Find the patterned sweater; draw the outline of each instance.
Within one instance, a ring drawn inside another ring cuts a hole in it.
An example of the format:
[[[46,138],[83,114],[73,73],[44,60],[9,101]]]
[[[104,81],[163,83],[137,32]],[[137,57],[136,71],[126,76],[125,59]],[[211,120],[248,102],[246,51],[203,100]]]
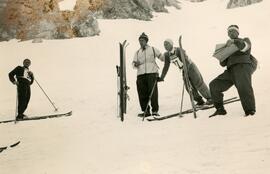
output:
[[[180,68],[182,68],[183,61],[182,60],[183,58],[181,57],[180,48],[178,47],[174,47],[172,51],[168,52],[165,52],[164,55],[165,58],[164,65],[161,76],[162,79],[164,79],[167,73],[170,66],[171,61],[173,63]],[[188,57],[185,51],[186,50],[183,50],[184,54],[185,61],[187,65],[187,69],[192,63],[193,65],[193,62]]]
[[[33,84],[34,78],[33,74],[31,73],[30,72],[28,68],[21,66],[17,66],[16,68],[9,73],[9,78],[12,83],[14,83],[16,80],[16,78],[19,83],[26,83],[30,85]]]

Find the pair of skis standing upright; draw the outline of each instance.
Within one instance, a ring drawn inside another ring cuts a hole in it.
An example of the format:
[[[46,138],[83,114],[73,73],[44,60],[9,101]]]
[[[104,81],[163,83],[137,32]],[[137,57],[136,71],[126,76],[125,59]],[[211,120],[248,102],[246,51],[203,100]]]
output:
[[[129,98],[127,92],[129,88],[127,85],[126,74],[126,48],[128,45],[127,41],[126,40],[122,43],[119,43],[120,49],[120,66],[116,66],[117,72],[117,92],[118,90],[117,97],[117,113],[121,120],[122,121],[124,121],[124,114],[126,114],[127,106],[127,99]]]

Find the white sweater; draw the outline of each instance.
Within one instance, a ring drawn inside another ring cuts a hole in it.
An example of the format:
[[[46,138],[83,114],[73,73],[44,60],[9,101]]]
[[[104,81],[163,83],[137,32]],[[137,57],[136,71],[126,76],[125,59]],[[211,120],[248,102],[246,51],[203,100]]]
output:
[[[137,75],[140,75],[152,73],[158,73],[158,70],[159,68],[156,62],[156,58],[158,58],[162,61],[164,61],[164,55],[160,53],[160,51],[156,48],[147,45],[145,49],[144,50],[141,48],[137,51],[135,53],[133,60],[133,68],[134,66],[137,70]],[[134,64],[134,62],[138,62],[139,64],[139,66],[135,67]]]

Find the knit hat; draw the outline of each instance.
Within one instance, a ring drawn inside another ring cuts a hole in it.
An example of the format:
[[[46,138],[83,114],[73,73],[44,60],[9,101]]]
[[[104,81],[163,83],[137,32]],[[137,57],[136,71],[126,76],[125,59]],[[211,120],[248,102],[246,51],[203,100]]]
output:
[[[169,44],[173,46],[173,41],[171,39],[167,39],[163,42],[168,42]]]
[[[23,60],[23,63],[27,62],[31,63],[31,60],[27,58]]]
[[[144,39],[147,43],[149,39],[147,35],[143,32],[140,36],[139,39]]]
[[[239,27],[236,25],[230,25],[227,30],[230,31],[230,30],[234,30],[238,32],[239,34]]]

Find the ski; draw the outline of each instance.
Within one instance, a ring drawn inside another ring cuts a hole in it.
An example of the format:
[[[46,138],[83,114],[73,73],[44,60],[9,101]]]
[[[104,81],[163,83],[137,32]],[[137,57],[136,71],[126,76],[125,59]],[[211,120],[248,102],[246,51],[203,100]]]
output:
[[[72,115],[72,111],[68,111],[70,112],[55,114],[40,116],[34,116],[28,117],[18,120],[8,120],[0,121],[0,124],[4,123],[15,122],[15,121],[18,122],[24,121],[39,120],[45,119],[52,118],[67,117]]]
[[[189,109],[181,112],[181,113],[177,113],[164,116],[160,117],[155,117],[149,118],[146,120],[151,121],[159,121],[175,117],[179,116],[181,114],[181,115],[188,114],[193,112],[193,108],[191,109]],[[239,101],[240,99],[237,98],[237,97],[234,97],[224,100],[224,105],[235,102]],[[201,107],[196,107],[196,111],[203,110],[205,110],[209,109],[214,108],[214,105],[205,105]]]
[[[188,68],[186,64],[185,54],[183,53],[182,42],[182,36],[180,36],[179,39],[179,43],[180,53],[183,65],[183,69],[184,79],[186,83],[187,88],[189,96],[190,96],[190,100],[192,107],[192,111],[195,119],[197,118],[196,111],[196,109],[194,101],[194,96],[193,96],[191,84],[189,80],[188,72]],[[181,112],[182,114],[182,111]]]
[[[8,146],[0,147],[0,153],[4,151],[4,150],[8,150],[7,149],[16,147],[19,143],[20,145],[20,141],[17,142]]]
[[[126,114],[127,106],[128,95],[127,92],[129,88],[127,85],[126,72],[126,48],[128,45],[127,41],[126,40],[122,43],[119,43],[120,49],[120,66],[116,66],[117,72],[117,106],[117,113],[121,120],[122,121],[124,121],[124,114]]]

